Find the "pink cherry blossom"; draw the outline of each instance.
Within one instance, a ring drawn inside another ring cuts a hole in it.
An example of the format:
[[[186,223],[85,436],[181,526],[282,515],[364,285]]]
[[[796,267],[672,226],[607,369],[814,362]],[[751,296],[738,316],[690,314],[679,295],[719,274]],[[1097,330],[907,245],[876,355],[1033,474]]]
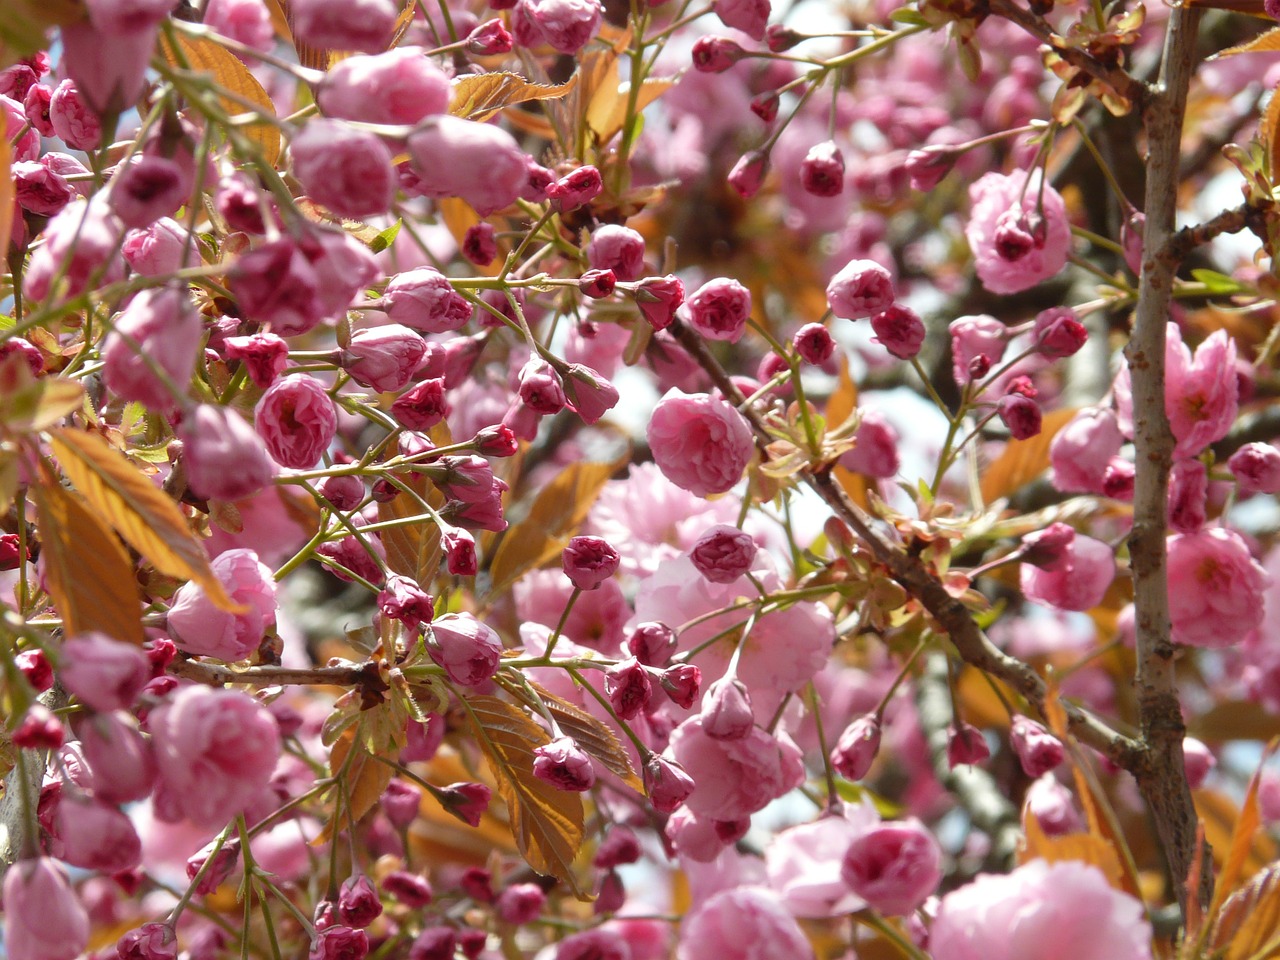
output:
[[[694,776],[695,788],[686,802],[694,814],[716,820],[736,820],[749,816],[799,784],[804,776],[800,750],[786,737],[774,738],[758,727],[750,730],[745,738],[729,741],[713,739],[706,731],[703,718],[696,717],[684,722],[671,735],[670,750],[675,759]]]
[[[846,804],[842,815],[831,815],[781,831],[771,841],[765,852],[769,885],[779,896],[784,906],[796,917],[817,918],[842,916],[863,908],[865,904],[841,878],[841,867],[845,852],[858,836],[878,823],[880,818],[873,803],[865,801],[859,804]]]
[[[277,608],[274,578],[270,569],[260,562],[256,553],[248,549],[233,549],[220,554],[214,561],[211,568],[233,601],[245,607],[242,613],[232,613],[215,606],[203,588],[194,581],[184,584],[175,595],[168,616],[168,625],[178,646],[188,653],[233,661],[245,659],[258,648],[268,630],[274,629]]]
[[[1225,647],[1242,639],[1262,622],[1264,593],[1270,584],[1267,573],[1252,557],[1244,540],[1234,532],[1218,526],[1189,534],[1178,534],[1168,539],[1168,578],[1172,638],[1176,643],[1204,647]]]
[[[870,827],[856,837],[845,852],[840,875],[852,892],[866,902],[868,906],[887,916],[904,916],[910,914],[935,891],[941,879],[941,849],[933,835],[917,819],[882,823]]]
[[[751,431],[744,417],[721,398],[704,394],[687,395],[673,389],[655,407],[646,434],[655,460],[665,476],[674,483],[700,496],[726,492],[738,482],[754,451]]]
[[[968,188],[972,205],[966,236],[974,254],[977,273],[984,286],[993,293],[1006,294],[1025,290],[1058,273],[1066,263],[1071,237],[1063,199],[1053,187],[1041,184],[1041,173],[1037,170],[1030,173],[1017,171],[1011,175],[987,173]]]
[[[1021,572],[1022,591],[1029,599],[1065,610],[1088,610],[1101,602],[1115,575],[1115,564],[1113,552],[1107,544],[1087,536],[1077,534],[1065,551],[1066,557],[1060,565],[1051,571],[1024,562]]]
[[[756,960],[760,958],[786,958],[790,960],[814,960],[813,948],[796,921],[779,903],[771,891],[762,887],[746,886],[721,891],[709,898],[686,916],[682,924],[675,960],[700,960],[712,956],[719,960]]]

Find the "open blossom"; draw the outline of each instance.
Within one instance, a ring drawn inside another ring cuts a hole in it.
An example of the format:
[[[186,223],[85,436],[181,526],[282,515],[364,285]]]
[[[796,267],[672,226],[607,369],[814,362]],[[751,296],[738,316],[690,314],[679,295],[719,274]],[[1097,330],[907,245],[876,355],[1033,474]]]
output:
[[[1151,931],[1142,902],[1112,887],[1100,869],[1078,861],[1048,862],[1036,859],[1006,875],[985,874],[943,898],[930,934],[929,951],[936,960],[1150,960],[1151,955]]]
[[[796,917],[815,918],[842,916],[862,908],[865,904],[841,878],[841,868],[845,852],[858,836],[878,823],[880,816],[872,802],[865,800],[858,804],[845,804],[842,815],[826,815],[813,822],[801,824],[778,833],[765,850],[769,885],[789,911]]]
[[[686,803],[697,816],[726,821],[744,819],[798,785],[803,779],[804,774],[800,751],[789,739],[773,737],[758,727],[753,727],[744,738],[733,740],[716,740],[706,731],[704,717],[694,717],[680,725],[671,735],[670,751],[683,768],[693,772],[695,787]]]
[[[1273,493],[1280,492],[1280,450],[1271,444],[1256,442],[1244,445],[1232,455],[1228,463],[1231,471],[1236,479],[1242,493]]]
[[[292,374],[277,381],[264,393],[255,410],[255,426],[273,459],[282,466],[303,469],[315,466],[337,433],[337,413],[324,385],[306,374]]]
[[[184,584],[175,596],[167,618],[168,625],[178,646],[187,653],[233,661],[245,659],[257,649],[267,631],[274,628],[277,607],[274,576],[253,550],[238,548],[225,551],[213,560],[212,569],[230,597],[245,608],[241,613],[232,613],[215,606],[203,588],[195,580]]]
[[[1053,469],[1052,482],[1062,492],[1103,493],[1108,467],[1119,452],[1124,441],[1116,415],[1110,410],[1094,407],[1081,409],[1056,435],[1050,445],[1050,458]]]
[[[533,769],[535,777],[561,790],[581,792],[589,789],[595,783],[595,773],[591,758],[569,737],[561,737],[534,749]]]
[[[1024,771],[1029,777],[1037,778],[1054,769],[1064,760],[1064,748],[1062,743],[1041,725],[1020,715],[1013,718],[1010,729],[1010,742]]]
[[[178,430],[179,439],[183,441],[183,453],[189,486],[200,497],[229,501],[244,499],[259,491],[269,483],[274,473],[274,467],[263,441],[240,415],[230,408],[215,404],[200,404],[190,415],[186,416]]]
[[[1263,595],[1269,585],[1268,574],[1252,557],[1244,540],[1233,531],[1217,527],[1171,536],[1168,542],[1168,575],[1172,641],[1192,646],[1223,647],[1241,640],[1263,621]]]
[[[846,850],[841,869],[841,876],[850,889],[870,907],[885,915],[908,916],[935,891],[941,879],[941,848],[929,830],[917,820],[878,823],[857,836]]]
[[[688,297],[677,313],[706,339],[736,342],[741,338],[751,311],[751,296],[749,291],[736,280],[720,277],[709,281]]]
[[[700,496],[726,492],[738,482],[753,453],[752,433],[744,417],[723,399],[705,394],[686,395],[674,389],[664,397],[655,408],[647,430],[647,436],[655,461],[666,477],[678,486]]]
[[[427,649],[434,661],[443,667],[452,681],[467,686],[475,686],[492,677],[498,668],[503,645],[495,631],[469,614],[448,614],[433,620],[428,629]]]
[[[430,115],[444,113],[449,106],[449,77],[418,47],[398,47],[375,55],[357,55],[341,60],[326,73],[317,94],[317,102],[325,116],[380,124],[415,124]]]
[[[1077,534],[1065,548],[1063,561],[1050,570],[1024,562],[1021,572],[1022,591],[1029,599],[1065,610],[1083,611],[1098,605],[1102,600],[1115,575],[1114,555],[1108,545],[1093,538]]]
[[[1182,341],[1175,323],[1168,325],[1166,355],[1166,410],[1176,442],[1174,458],[1194,457],[1210,444],[1225,436],[1236,416],[1238,399],[1238,382],[1235,372],[1237,353],[1235,344],[1225,330],[1216,331],[1198,347],[1193,355]]]
[[[1070,229],[1062,196],[1051,186],[1041,184],[1041,173],[1017,171],[1011,175],[992,172],[984,175],[968,189],[972,205],[966,236],[974,254],[978,277],[987,289],[999,295],[1025,290],[1058,273],[1065,264],[1070,246]]]
[[[813,947],[796,921],[778,901],[774,893],[764,887],[742,886],[721,891],[710,897],[687,915],[682,923],[676,960],[701,960],[710,956],[722,960],[762,960],[766,958],[786,958],[790,960],[813,960]]]

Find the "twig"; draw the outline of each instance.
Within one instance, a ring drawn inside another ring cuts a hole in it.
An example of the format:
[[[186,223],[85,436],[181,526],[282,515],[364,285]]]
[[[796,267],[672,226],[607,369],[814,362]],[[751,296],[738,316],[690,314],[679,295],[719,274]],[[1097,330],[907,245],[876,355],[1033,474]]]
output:
[[[292,684],[297,685],[326,685],[350,687],[356,686],[380,694],[389,688],[383,679],[377,661],[369,660],[348,665],[302,668],[271,666],[233,667],[204,661],[179,658],[170,663],[168,671],[175,676],[211,685],[240,683],[261,686]]]
[[[1165,411],[1165,354],[1166,326],[1176,259],[1170,253],[1176,213],[1180,144],[1188,86],[1193,72],[1199,10],[1182,6],[1170,12],[1160,81],[1144,116],[1149,145],[1143,259],[1133,334],[1126,351],[1132,379],[1136,465],[1133,529],[1129,541],[1131,568],[1134,580],[1137,638],[1137,688],[1142,750],[1138,764],[1131,768],[1146,802],[1184,915],[1189,891],[1185,889],[1195,850],[1197,817],[1185,773],[1182,745],[1185,733],[1176,683],[1175,648],[1171,640],[1166,563],[1166,503],[1168,478],[1175,444]],[[1198,896],[1207,907],[1212,889],[1211,870],[1204,870]]]

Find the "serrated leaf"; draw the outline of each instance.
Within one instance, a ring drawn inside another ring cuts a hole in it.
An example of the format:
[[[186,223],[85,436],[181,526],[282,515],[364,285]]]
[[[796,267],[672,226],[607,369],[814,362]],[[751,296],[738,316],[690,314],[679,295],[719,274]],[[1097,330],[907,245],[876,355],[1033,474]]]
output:
[[[84,388],[78,381],[53,376],[36,378],[26,360],[15,352],[0,362],[0,423],[10,431],[17,433],[35,432],[48,428],[82,407],[84,402]]]
[[[37,509],[37,519],[45,577],[49,592],[64,623],[64,632],[69,636],[98,629],[118,640],[141,645],[145,640],[141,620],[141,599],[129,556],[115,536],[78,497],[60,486],[53,477],[49,476],[33,486]]]
[[[312,843],[318,845],[325,843],[339,830],[352,829],[377,803],[394,774],[393,768],[380,761],[378,757],[395,757],[406,744],[407,711],[397,698],[390,698],[359,712],[356,722],[344,725],[344,721],[335,721],[338,732],[330,752],[329,768],[332,774],[342,780],[330,794],[337,798],[335,812]]]
[[[583,521],[605,483],[616,469],[614,464],[579,462],[570,465],[545,486],[537,496],[526,519],[507,530],[490,567],[491,594],[499,594],[525,573],[550,560],[560,551]]]
[[[391,500],[377,504],[379,520],[383,522],[418,517],[418,522],[381,530],[381,540],[385,549],[388,566],[395,572],[414,579],[422,589],[430,592],[430,585],[439,568],[442,556],[440,527],[425,515],[421,504],[412,496],[400,490]],[[435,509],[444,504],[444,497],[420,475],[415,474],[405,479],[406,484]]]
[[[183,62],[193,71],[207,73],[219,87],[255,105],[260,113],[273,118],[277,115],[276,107],[264,88],[241,61],[227,49],[211,39],[204,37],[190,37],[175,32],[160,46],[168,63],[181,67]],[[271,123],[260,121],[239,128],[249,140],[256,144],[267,163],[274,167],[281,153],[281,138],[279,129]],[[243,104],[225,96],[219,96],[221,107],[228,115],[235,116],[246,113]],[[170,46],[171,42],[176,44],[177,50]]]
[[[1280,865],[1272,864],[1253,876],[1250,881],[1226,900],[1214,919],[1209,945],[1215,956],[1222,950],[1223,960],[1258,960],[1280,956]]]
[[[598,144],[605,144],[622,129],[627,119],[627,112],[631,95],[631,81],[616,81],[617,67],[616,62],[611,69],[614,80],[612,87],[607,82],[593,95],[587,110],[586,120],[589,127],[594,133]],[[644,79],[636,98],[635,111],[637,119],[646,107],[678,82],[679,76]]]
[[[1280,51],[1280,26],[1267,31],[1243,43],[1225,49],[1208,58],[1210,61],[1246,53],[1267,52],[1275,52]],[[1198,5],[1194,3],[1190,5]]]
[[[534,83],[516,74],[508,72],[496,72],[464,76],[454,82],[449,114],[478,122],[489,120],[505,107],[524,102],[562,98],[574,88],[578,81],[577,72],[563,84],[553,85]]]
[[[1217,916],[1227,896],[1239,886],[1246,875],[1257,871],[1264,864],[1275,858],[1275,845],[1260,829],[1261,819],[1257,796],[1261,767],[1252,779],[1231,831],[1230,842],[1226,848],[1226,857],[1216,882],[1210,916]],[[1202,790],[1195,793],[1197,812],[1206,823],[1206,836],[1216,848],[1222,840],[1216,840],[1210,832],[1213,825],[1212,820],[1227,821],[1234,807],[1231,801],[1212,791]],[[1275,751],[1274,739],[1263,754],[1263,762]],[[1221,812],[1225,800],[1226,816]],[[1263,841],[1267,846],[1259,848]]]
[[[233,613],[242,608],[228,596],[222,584],[213,572],[203,546],[191,531],[184,516],[173,501],[129,463],[126,457],[95,433],[61,428],[53,433],[52,449],[67,477],[102,519],[111,525],[122,538],[164,575],[197,582],[216,606]]]
[[[628,786],[642,796],[646,795],[642,779],[637,774],[623,743],[608,725],[574,704],[556,696],[536,683],[531,682],[530,687],[535,691],[564,733],[570,736],[586,752],[597,759]]]
[[[1073,408],[1049,412],[1044,415],[1041,432],[1035,436],[1024,440],[1011,439],[1001,454],[987,468],[981,480],[981,490],[984,500],[989,503],[999,498],[1009,495],[1040,475],[1050,464],[1049,448],[1054,437],[1075,415],[1077,410]]]
[[[584,827],[583,803],[579,794],[559,789],[533,776],[534,749],[549,742],[547,733],[518,708],[504,701],[489,696],[468,696],[462,702],[472,722],[473,733],[485,754],[507,808],[514,837],[521,854],[532,869],[539,873],[553,876],[565,882],[581,899],[584,895],[571,866],[583,842]]]

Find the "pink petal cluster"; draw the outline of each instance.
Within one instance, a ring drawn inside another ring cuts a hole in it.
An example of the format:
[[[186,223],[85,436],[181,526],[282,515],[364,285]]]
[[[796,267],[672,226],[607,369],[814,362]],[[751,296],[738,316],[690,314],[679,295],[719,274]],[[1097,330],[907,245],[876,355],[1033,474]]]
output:
[[[691,772],[696,786],[686,802],[694,814],[714,820],[729,821],[748,817],[799,784],[803,780],[804,770],[799,749],[786,737],[775,738],[759,728],[752,728],[745,737],[735,740],[718,740],[708,735],[702,717],[696,717],[683,723],[671,735],[670,752],[684,769]]]
[[[1021,570],[1021,584],[1023,592],[1029,599],[1065,610],[1081,611],[1090,609],[1101,602],[1115,575],[1115,560],[1111,549],[1106,543],[1077,533],[1063,552],[1064,556],[1051,570],[1028,563],[1023,564]]]
[[[255,651],[269,630],[274,629],[277,608],[274,576],[253,550],[238,548],[225,551],[212,561],[212,569],[230,597],[246,609],[241,613],[232,613],[215,606],[203,588],[195,580],[184,584],[175,596],[166,621],[178,647],[190,654],[215,657],[231,662],[245,659]]]
[[[1166,359],[1166,410],[1177,445],[1174,452],[1176,458],[1196,456],[1210,444],[1225,436],[1236,416],[1238,400],[1238,382],[1235,371],[1237,359],[1236,345],[1224,329],[1216,331],[1197,348],[1194,355],[1182,341],[1177,325],[1170,322],[1167,332]]]
[[[1189,534],[1178,534],[1168,539],[1168,578],[1173,642],[1200,647],[1224,647],[1239,641],[1261,624],[1264,612],[1263,597],[1269,585],[1268,574],[1253,558],[1245,541],[1233,531],[1217,527]]]
[[[795,920],[778,902],[772,891],[762,887],[744,886],[721,891],[708,899],[686,916],[681,928],[675,960],[703,960],[709,956],[720,960],[762,960],[766,958],[786,958],[790,960],[812,960],[814,955],[812,946]]]
[[[1058,273],[1066,263],[1071,237],[1063,199],[1053,187],[1041,184],[1041,173],[1017,171],[1013,174],[987,173],[968,188],[972,205],[966,235],[974,254],[977,273],[984,286],[993,293],[1008,294],[1025,290]]]
[[[654,410],[647,431],[647,438],[655,460],[665,476],[678,486],[700,496],[726,492],[738,482],[753,453],[752,433],[745,418],[723,399],[705,394],[686,395],[674,389],[660,401]]]

